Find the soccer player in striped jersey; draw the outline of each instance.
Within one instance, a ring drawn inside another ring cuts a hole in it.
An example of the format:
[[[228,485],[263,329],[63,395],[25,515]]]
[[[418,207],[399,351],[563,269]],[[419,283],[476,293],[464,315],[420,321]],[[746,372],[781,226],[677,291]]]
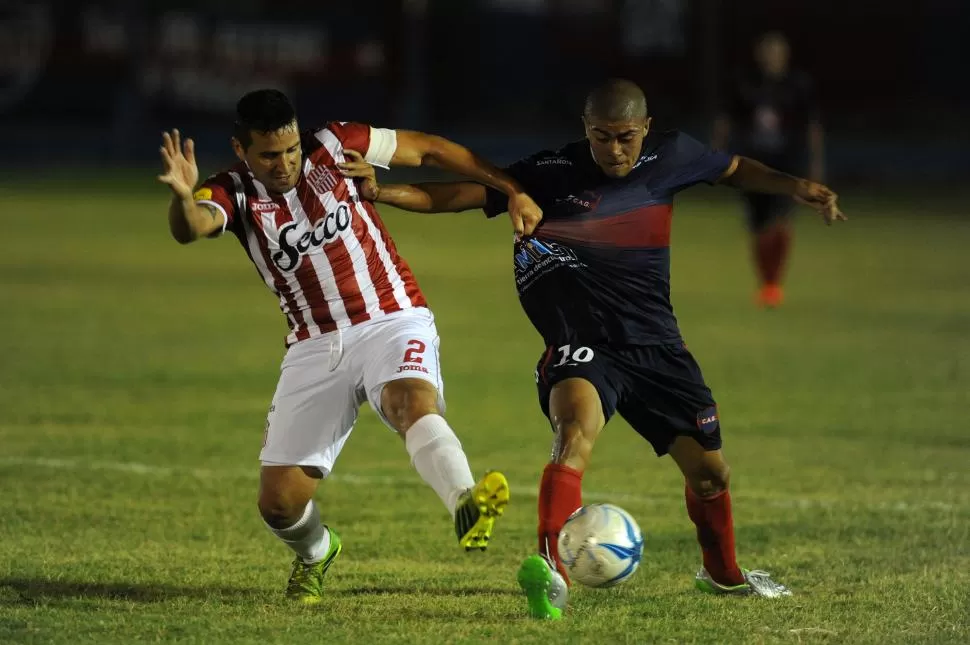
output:
[[[353,428],[361,405],[367,401],[387,426],[399,434],[418,473],[437,494],[452,516],[460,547],[486,549],[494,523],[509,501],[508,482],[500,472],[488,472],[476,484],[458,438],[445,420],[438,334],[424,295],[373,205],[337,167],[355,153],[375,165],[438,166],[490,186],[508,197],[506,206],[518,233],[531,233],[542,212],[514,179],[461,146],[439,137],[418,132],[377,128],[358,123],[334,122],[302,131],[288,97],[275,90],[257,90],[239,99],[232,146],[240,162],[197,185],[199,177],[191,138],[182,142],[179,131],[165,132],[160,152],[165,171],[157,178],[172,190],[168,216],[172,237],[184,244],[231,231],[276,299],[289,325],[279,382],[268,413],[262,451],[258,508],[269,529],[296,554],[286,596],[303,604],[320,602],[324,575],[342,549],[337,532],[323,524],[313,498],[319,480],[328,475]]]

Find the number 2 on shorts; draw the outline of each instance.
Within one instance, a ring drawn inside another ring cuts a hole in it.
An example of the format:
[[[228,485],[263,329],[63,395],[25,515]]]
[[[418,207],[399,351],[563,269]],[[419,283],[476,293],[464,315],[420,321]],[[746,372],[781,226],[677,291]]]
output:
[[[423,363],[423,359],[421,355],[426,351],[426,344],[418,339],[413,339],[407,342],[408,348],[405,353],[403,360],[404,363],[412,363],[419,364]]]

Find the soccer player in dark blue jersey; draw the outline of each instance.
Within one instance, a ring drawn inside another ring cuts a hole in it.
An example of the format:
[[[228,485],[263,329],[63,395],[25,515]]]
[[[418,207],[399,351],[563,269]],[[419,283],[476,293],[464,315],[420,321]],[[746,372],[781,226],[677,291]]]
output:
[[[741,569],[736,562],[728,467],[721,451],[721,436],[717,406],[697,364],[682,340],[669,298],[670,232],[674,194],[700,182],[725,184],[748,191],[787,195],[820,211],[827,224],[843,218],[833,192],[825,186],[779,172],[749,158],[713,151],[679,131],[652,131],[642,90],[630,81],[611,80],[588,95],[583,116],[587,136],[556,151],[539,152],[507,168],[544,210],[541,222],[515,222],[514,269],[521,305],[546,343],[535,370],[540,403],[555,432],[553,458],[543,472],[539,496],[539,555],[528,557],[518,575],[534,617],[559,618],[561,609],[550,604],[549,593],[566,574],[557,555],[557,537],[568,516],[581,506],[581,480],[596,439],[613,414],[618,413],[662,455],[670,454],[684,475],[687,508],[701,547],[704,562],[694,581],[705,592],[779,597],[790,592],[764,572]],[[491,218],[506,210],[503,198],[484,186],[469,182],[379,186],[367,164],[353,162],[343,165],[345,174],[359,178],[366,197],[413,211],[450,212],[481,208]]]

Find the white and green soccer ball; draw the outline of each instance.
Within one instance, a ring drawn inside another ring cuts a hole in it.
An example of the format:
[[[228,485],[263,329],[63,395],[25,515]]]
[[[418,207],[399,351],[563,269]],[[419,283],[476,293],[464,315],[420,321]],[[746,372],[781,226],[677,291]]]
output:
[[[637,570],[642,556],[643,540],[640,528],[631,515],[620,507],[610,504],[589,504],[578,509],[566,520],[558,539],[558,554],[571,580],[590,587],[612,587],[629,579]]]

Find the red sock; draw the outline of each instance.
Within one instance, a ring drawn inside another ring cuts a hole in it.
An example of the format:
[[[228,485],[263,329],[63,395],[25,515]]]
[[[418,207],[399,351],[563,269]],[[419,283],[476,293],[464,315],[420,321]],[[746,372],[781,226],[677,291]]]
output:
[[[538,532],[539,552],[552,560],[568,584],[568,576],[558,556],[557,539],[564,523],[573,512],[582,506],[581,495],[581,486],[582,472],[564,465],[550,463],[544,468],[538,499]]]
[[[788,227],[784,225],[777,225],[757,234],[754,246],[754,253],[760,281],[762,285],[779,285],[783,274],[791,244],[791,233]]]
[[[780,284],[784,272],[791,243],[791,232],[788,227],[784,225],[780,225],[774,229],[772,248],[773,251],[769,268],[768,276],[768,281],[773,284]]]
[[[736,561],[733,523],[730,493],[726,490],[711,497],[704,498],[698,497],[687,485],[685,493],[688,513],[697,530],[697,538],[702,550],[704,567],[715,581],[723,585],[736,585],[744,583],[744,578]]]
[[[770,272],[771,266],[771,242],[768,230],[755,234],[752,249],[759,281],[762,286],[767,282],[767,276]]]

